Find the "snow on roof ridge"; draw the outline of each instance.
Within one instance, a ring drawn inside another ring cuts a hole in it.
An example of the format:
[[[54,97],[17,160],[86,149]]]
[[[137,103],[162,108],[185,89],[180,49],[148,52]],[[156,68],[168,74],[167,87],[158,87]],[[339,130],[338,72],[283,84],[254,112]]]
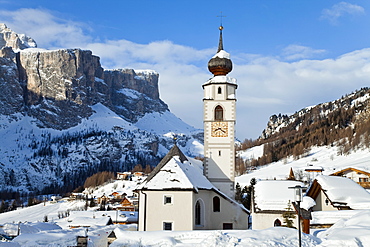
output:
[[[335,204],[341,204],[343,203],[353,209],[370,209],[370,194],[362,187],[351,179],[343,177],[335,176],[318,175],[316,178],[317,181],[328,196],[331,201]]]

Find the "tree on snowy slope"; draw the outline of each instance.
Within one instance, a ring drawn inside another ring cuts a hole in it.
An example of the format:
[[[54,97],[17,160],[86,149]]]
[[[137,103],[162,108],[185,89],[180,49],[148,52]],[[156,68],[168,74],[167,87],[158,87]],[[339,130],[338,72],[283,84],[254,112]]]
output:
[[[283,222],[286,224],[282,226],[284,226],[290,228],[295,228],[293,223],[293,219],[297,218],[296,217],[295,212],[293,210],[292,205],[290,201],[288,201],[288,204],[286,210],[282,215],[283,219],[284,218]]]
[[[245,186],[242,190],[241,187],[238,182],[236,186],[235,200],[239,202],[244,205],[244,207],[250,210],[251,206],[251,202],[254,189],[254,185],[256,184],[256,179],[254,178],[252,178],[249,186]]]
[[[115,177],[113,172],[103,171],[105,172],[99,172],[91,176],[86,179],[84,184],[84,188],[95,187],[101,185]]]
[[[345,155],[353,149],[365,147],[370,148],[370,88],[363,88],[359,90],[334,101],[321,104],[303,109],[290,116],[282,115],[275,115],[271,116],[267,127],[263,132],[260,138],[255,141],[246,140],[241,146],[250,146],[253,142],[253,146],[264,145],[264,151],[262,156],[257,159],[251,161],[251,166],[261,166],[291,156],[295,159],[299,159],[307,153],[312,146],[318,146],[335,145],[339,146],[338,155]]]

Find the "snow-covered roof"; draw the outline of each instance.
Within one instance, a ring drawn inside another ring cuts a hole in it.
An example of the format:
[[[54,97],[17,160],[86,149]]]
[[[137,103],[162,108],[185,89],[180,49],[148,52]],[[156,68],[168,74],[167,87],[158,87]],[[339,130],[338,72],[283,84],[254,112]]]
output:
[[[311,213],[312,217],[310,224],[333,224],[337,222],[341,219],[348,219],[352,217],[354,215],[360,212],[362,212],[362,210],[338,210],[334,211],[314,211]]]
[[[348,206],[352,209],[370,209],[370,194],[363,188],[351,179],[343,177],[319,175],[316,178],[317,183],[321,186],[322,190],[324,190],[329,199],[333,204],[334,206],[338,206],[342,205]]]
[[[341,170],[333,173],[330,175],[339,176],[342,174],[345,174],[351,172],[356,172],[360,174],[364,174],[365,175],[370,176],[370,173],[353,167],[348,167],[346,168]]]
[[[278,211],[282,211],[286,210],[289,201],[292,202],[294,201],[294,190],[288,187],[295,187],[297,184],[303,187],[303,183],[299,181],[285,180],[263,180],[256,183],[255,188],[255,192],[254,199],[256,212],[261,211],[269,210]]]
[[[220,51],[216,53],[213,57],[213,58],[217,57],[221,58],[225,58],[230,59],[230,54],[227,52],[223,50],[220,50]]]
[[[156,167],[143,183],[142,183],[135,189],[140,190],[192,190],[196,192],[201,189],[206,190],[211,190],[230,202],[239,206],[243,211],[249,212],[244,206],[220,191],[203,175],[202,162],[185,156],[181,151],[176,144],[175,144],[167,154]]]
[[[203,86],[208,84],[211,83],[224,83],[237,84],[237,80],[234,78],[227,76],[221,75],[217,75],[219,76],[215,76],[207,81],[207,82],[204,83]]]
[[[199,189],[213,189],[214,187],[210,181],[203,175],[201,170],[197,164],[193,164],[194,160],[190,161],[187,157],[185,157],[179,148],[175,144],[169,152],[157,166],[144,182],[138,186],[138,189],[154,190],[177,189],[189,189],[197,191]]]
[[[325,169],[323,167],[319,166],[313,166],[312,165],[308,166],[306,169],[305,167],[305,171],[322,171]]]

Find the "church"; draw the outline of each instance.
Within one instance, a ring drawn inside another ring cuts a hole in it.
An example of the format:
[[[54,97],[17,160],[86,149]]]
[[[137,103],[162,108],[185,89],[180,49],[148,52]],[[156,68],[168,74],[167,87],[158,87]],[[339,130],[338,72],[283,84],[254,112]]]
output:
[[[235,194],[234,188],[235,150],[236,96],[237,83],[235,79],[227,76],[232,69],[232,63],[229,55],[223,48],[222,31],[224,27],[220,26],[220,34],[218,50],[208,63],[208,69],[214,76],[202,85],[204,93],[203,103],[204,139],[204,162],[185,156],[176,144],[171,149],[142,184],[136,189],[139,194],[139,231],[156,231],[163,230],[178,231],[201,230],[244,229],[248,228],[249,211],[245,207],[234,200]]]

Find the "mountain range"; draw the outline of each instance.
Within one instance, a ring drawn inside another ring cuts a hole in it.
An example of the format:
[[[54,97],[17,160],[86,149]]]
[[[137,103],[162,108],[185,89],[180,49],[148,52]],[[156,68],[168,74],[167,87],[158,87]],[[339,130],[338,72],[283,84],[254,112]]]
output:
[[[89,50],[71,49],[48,50],[37,48],[36,42],[32,38],[14,32],[4,24],[0,24],[0,134],[2,138],[0,164],[0,189],[4,193],[50,193],[70,191],[83,183],[86,178],[99,171],[127,171],[137,164],[155,166],[173,144],[175,135],[178,143],[187,155],[196,156],[202,152],[202,131],[188,125],[171,113],[168,107],[160,98],[158,88],[159,74],[152,70],[138,71],[131,69],[121,69],[107,70],[101,67],[100,58],[94,55]]]
[[[138,164],[155,166],[172,146],[175,140],[185,154],[192,157],[203,155],[203,131],[190,126],[171,113],[166,103],[161,100],[158,88],[159,74],[151,70],[140,71],[131,69],[120,69],[108,70],[101,67],[100,59],[87,50],[75,49],[46,50],[38,48],[35,41],[25,35],[16,34],[4,24],[0,24],[0,135],[2,139],[0,146],[0,178],[0,197],[15,196],[12,194],[45,193],[55,193],[68,192],[83,184],[86,178],[100,171],[126,171]],[[268,176],[284,177],[287,173],[285,164],[322,153],[316,148],[330,150],[330,156],[322,159],[331,164],[335,157],[344,156],[370,148],[370,88],[362,88],[337,100],[304,108],[289,116],[280,114],[271,116],[259,139],[242,141],[239,147],[236,170],[239,175],[257,170],[265,166],[276,167],[281,163],[285,168],[276,173],[271,170]],[[252,172],[244,177],[254,176]]]

